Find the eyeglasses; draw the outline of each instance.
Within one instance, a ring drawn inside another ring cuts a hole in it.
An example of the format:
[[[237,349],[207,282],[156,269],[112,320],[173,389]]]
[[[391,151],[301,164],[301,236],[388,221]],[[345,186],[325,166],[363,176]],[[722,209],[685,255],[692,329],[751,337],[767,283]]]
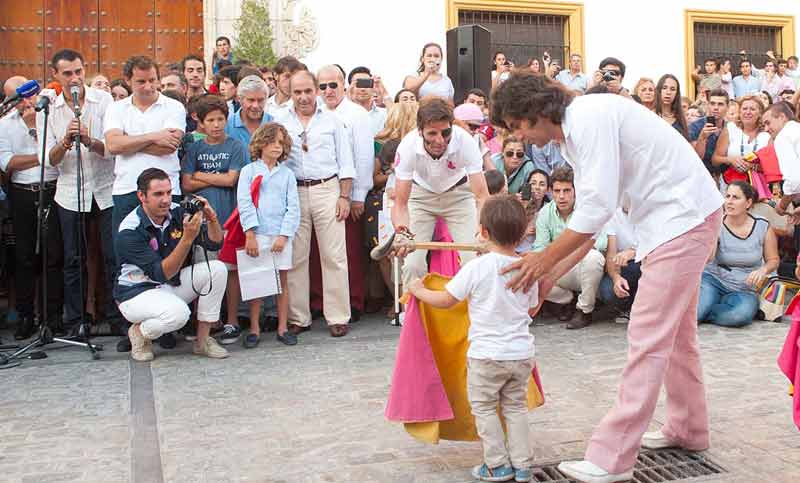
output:
[[[301,142],[301,148],[304,152],[308,152],[307,135],[306,131],[304,131],[299,135]]]
[[[520,159],[524,158],[525,154],[523,151],[507,151],[504,153],[506,157],[515,157]]]
[[[338,88],[338,82],[331,82],[327,83],[320,83],[319,85],[319,89],[320,91],[324,91],[328,88],[334,90]]]
[[[38,140],[37,131],[35,128],[30,128],[28,131],[29,136],[33,138],[34,140]]]

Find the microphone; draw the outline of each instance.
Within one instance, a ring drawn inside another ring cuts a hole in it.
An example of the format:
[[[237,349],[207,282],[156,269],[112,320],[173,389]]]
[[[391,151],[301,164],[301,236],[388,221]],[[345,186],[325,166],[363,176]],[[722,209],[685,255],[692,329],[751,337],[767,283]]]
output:
[[[35,111],[38,112],[48,109],[49,105],[51,101],[50,97],[46,96],[42,96],[41,95],[35,106]]]
[[[76,116],[80,116],[80,104],[79,99],[80,91],[80,87],[76,85],[70,86],[70,93],[72,98],[73,104],[73,108],[76,114]]]
[[[15,93],[11,96],[5,99],[2,104],[4,106],[8,104],[17,103],[23,99],[31,97],[35,95],[40,91],[40,87],[38,83],[34,80],[30,80],[16,88]]]

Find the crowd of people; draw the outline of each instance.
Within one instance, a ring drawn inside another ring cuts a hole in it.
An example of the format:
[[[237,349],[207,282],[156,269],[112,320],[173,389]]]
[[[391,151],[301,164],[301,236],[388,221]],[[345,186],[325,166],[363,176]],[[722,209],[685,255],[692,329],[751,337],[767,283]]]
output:
[[[66,48],[54,56],[49,69],[59,93],[53,100],[45,139],[43,114],[34,112],[35,99],[27,99],[0,122],[0,157],[8,198],[15,253],[7,263],[18,340],[32,336],[36,325],[37,223],[38,191],[44,191],[47,209],[47,310],[57,331],[73,332],[80,319],[105,320],[119,333],[134,323],[120,350],[133,346],[136,359],[154,338],[167,348],[176,344],[175,332],[192,317],[183,309],[164,314],[170,304],[158,304],[156,313],[131,312],[130,305],[155,306],[130,295],[154,287],[184,287],[180,267],[194,265],[195,286],[203,279],[219,291],[214,264],[199,265],[204,253],[214,261],[227,241],[214,240],[211,220],[225,226],[235,211],[246,238],[240,247],[253,256],[266,249],[278,254],[282,295],[242,305],[235,256],[225,258],[224,292],[211,303],[201,289],[185,293],[205,301],[183,332],[201,352],[214,357],[228,354],[222,346],[242,340],[246,347],[256,347],[263,330],[276,330],[278,340],[291,345],[322,315],[333,337],[342,337],[362,314],[383,311],[393,318],[391,267],[387,261],[372,262],[366,254],[378,244],[386,225],[429,241],[440,218],[455,242],[474,243],[481,204],[497,192],[515,194],[525,207],[527,227],[516,252],[542,251],[563,232],[577,203],[574,180],[561,145],[518,138],[489,119],[490,95],[478,88],[468,90],[465,99],[454,99],[453,83],[441,69],[443,49],[433,42],[423,47],[417,71],[403,80],[403,89],[391,96],[377,73],[362,65],[347,71],[335,63],[312,72],[295,57],[283,57],[273,66],[258,66],[232,55],[229,38],[219,37],[210,70],[201,56],[189,55],[177,63],[161,67],[143,55],[129,59],[119,80],[88,71],[81,53]],[[549,77],[576,95],[607,93],[628,97],[661,117],[689,141],[726,197],[727,216],[721,245],[704,276],[699,319],[730,326],[749,323],[758,311],[757,290],[767,277],[793,259],[794,229],[784,211],[727,175],[754,170],[751,154],[772,142],[778,132],[765,126],[766,110],[791,121],[797,109],[800,78],[796,56],[785,61],[768,52],[769,60],[758,70],[743,51],[734,77],[730,58],[708,59],[693,74],[697,89],[694,102],[685,97],[677,77],[667,73],[656,82],[642,77],[630,91],[623,86],[626,68],[622,60],[608,56],[591,75],[583,72],[582,57],[574,52],[563,70],[546,53],[519,68],[500,51],[492,58],[493,89],[513,75],[528,72]],[[598,300],[615,308],[618,322],[626,322],[641,271],[634,255],[639,241],[622,209],[596,239],[594,248],[549,293],[545,309],[573,330],[591,325]],[[183,241],[196,230],[169,214],[156,218],[149,210],[166,209],[190,193],[204,201],[201,243],[173,244],[165,233]],[[138,251],[149,235],[160,241],[159,260],[170,260],[170,271],[149,267]],[[402,282],[406,284],[427,272],[426,252],[417,250],[404,260]],[[171,198],[150,202],[150,184],[164,184],[155,167],[165,174]],[[11,95],[26,79],[15,75],[4,83],[5,95]],[[80,122],[76,116],[68,90],[80,87]],[[46,179],[40,180],[39,159],[44,145]],[[726,253],[742,243],[748,246],[748,255]],[[79,142],[83,156],[79,172],[75,150]],[[80,234],[79,213],[87,228]],[[781,185],[771,187],[780,198]]]

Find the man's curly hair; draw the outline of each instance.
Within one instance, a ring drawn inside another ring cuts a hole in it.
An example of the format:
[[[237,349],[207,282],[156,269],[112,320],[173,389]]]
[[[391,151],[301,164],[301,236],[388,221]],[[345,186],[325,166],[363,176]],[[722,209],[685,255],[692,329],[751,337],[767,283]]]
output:
[[[491,98],[491,122],[495,125],[511,131],[509,121],[516,122],[527,119],[533,126],[541,118],[549,119],[555,124],[560,124],[563,120],[566,107],[572,102],[574,95],[559,82],[542,75],[530,73],[516,73],[493,90]]]

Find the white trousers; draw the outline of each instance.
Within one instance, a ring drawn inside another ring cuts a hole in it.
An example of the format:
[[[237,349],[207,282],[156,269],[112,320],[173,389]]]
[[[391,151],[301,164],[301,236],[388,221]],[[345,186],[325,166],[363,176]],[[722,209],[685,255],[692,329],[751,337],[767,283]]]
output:
[[[188,304],[198,298],[198,320],[204,322],[213,322],[219,320],[220,309],[227,282],[227,269],[224,263],[214,259],[207,265],[203,262],[194,265],[194,290],[192,286],[192,266],[184,268],[180,271],[180,285],[176,287],[168,284],[143,292],[135,297],[119,304],[120,313],[131,323],[139,323],[141,332],[147,339],[156,339],[162,335],[179,329],[187,323],[191,312]],[[207,295],[199,296],[195,291],[199,292]]]
[[[604,255],[596,249],[591,249],[586,256],[565,275],[560,278],[547,297],[546,301],[562,304],[570,303],[574,292],[580,292],[576,306],[582,313],[590,313],[594,311],[599,286],[604,273],[605,261]]]

